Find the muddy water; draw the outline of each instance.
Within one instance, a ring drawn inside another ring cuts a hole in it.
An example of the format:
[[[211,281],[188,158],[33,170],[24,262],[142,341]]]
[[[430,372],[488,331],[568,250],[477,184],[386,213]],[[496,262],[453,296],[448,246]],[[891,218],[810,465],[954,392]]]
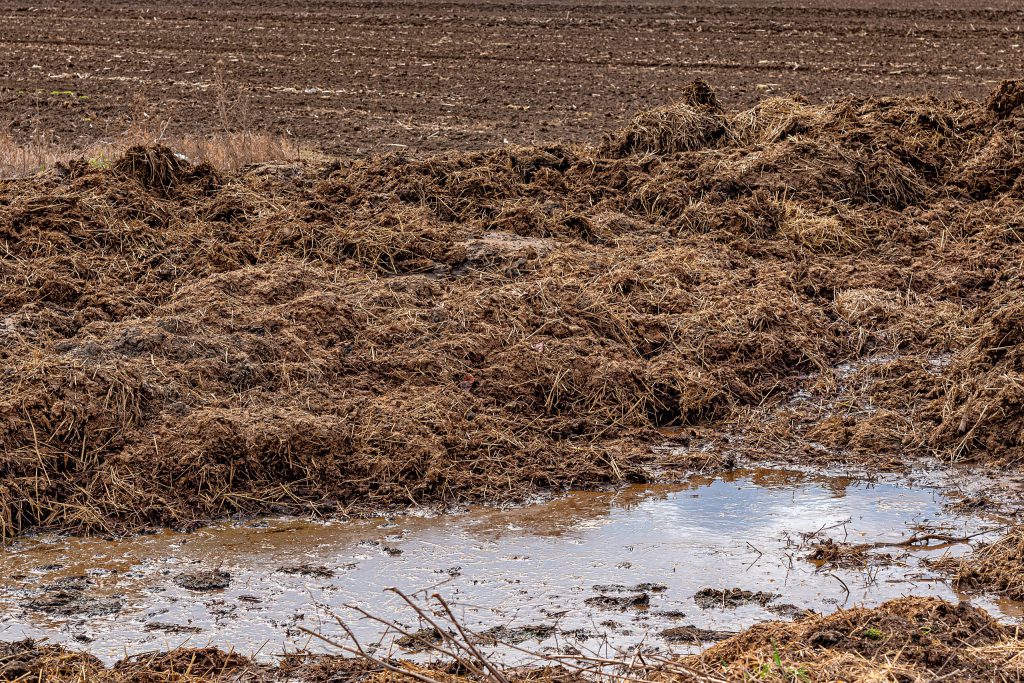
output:
[[[354,604],[417,629],[416,619],[386,587],[446,596],[470,629],[535,626],[523,647],[606,651],[639,643],[682,650],[692,646],[666,643],[659,633],[679,625],[731,632],[763,620],[786,618],[798,608],[829,612],[842,605],[873,604],[908,593],[955,598],[950,587],[921,563],[923,559],[967,551],[965,543],[931,549],[879,548],[867,568],[831,569],[804,559],[817,539],[897,543],[921,528],[966,536],[996,526],[991,520],[950,514],[938,488],[913,488],[892,480],[869,483],[782,471],[740,472],[718,479],[695,479],[684,485],[574,494],[558,500],[512,510],[481,509],[450,516],[420,515],[318,523],[287,518],[218,525],[190,534],[165,532],[122,540],[31,538],[7,550],[0,560],[0,641],[30,636],[71,643],[108,661],[142,650],[213,643],[248,654],[270,655],[305,646],[321,650],[298,626],[336,634],[329,612],[343,616],[367,642],[379,638],[381,629],[344,606]],[[779,595],[735,607],[700,607],[693,597],[702,588],[735,588]],[[195,573],[220,569],[211,583],[228,586],[198,592]],[[1014,618],[1016,605],[984,604],[996,612]]]

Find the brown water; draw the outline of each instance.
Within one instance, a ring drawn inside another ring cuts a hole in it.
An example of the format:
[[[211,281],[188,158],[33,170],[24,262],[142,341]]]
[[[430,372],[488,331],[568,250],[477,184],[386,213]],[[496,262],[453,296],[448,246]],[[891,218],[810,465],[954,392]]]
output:
[[[285,519],[213,526],[194,533],[163,532],[116,541],[46,537],[25,539],[3,553],[0,568],[8,579],[0,589],[0,641],[30,636],[70,643],[109,661],[143,650],[214,644],[248,654],[270,655],[301,647],[323,649],[297,627],[339,633],[328,612],[342,616],[367,642],[379,638],[381,628],[343,606],[350,603],[417,629],[416,619],[386,587],[395,586],[421,597],[436,591],[455,605],[461,621],[476,631],[503,625],[552,627],[522,647],[608,651],[643,644],[665,648],[660,631],[683,624],[731,632],[805,607],[826,613],[844,605],[874,604],[905,594],[957,597],[946,582],[922,565],[922,559],[967,551],[966,543],[933,549],[882,548],[897,560],[863,569],[822,569],[805,559],[814,537],[859,542],[899,542],[921,527],[966,535],[997,526],[992,521],[948,513],[938,488],[905,486],[897,480],[869,483],[783,471],[742,471],[717,479],[695,479],[684,485],[637,487],[611,492],[576,493],[557,500],[511,510],[482,509],[446,516],[408,514],[400,517],[326,522]],[[693,594],[705,587],[767,591],[781,596],[765,605],[699,609]],[[182,571],[219,568],[231,575],[228,588],[203,592],[188,591],[173,581]],[[648,608],[620,610],[586,603],[588,598],[642,595],[649,597]],[[980,602],[1004,617],[1017,617],[1016,604]],[[608,584],[633,585],[659,583],[665,590],[614,591]],[[293,573],[300,564],[326,569],[321,576]]]

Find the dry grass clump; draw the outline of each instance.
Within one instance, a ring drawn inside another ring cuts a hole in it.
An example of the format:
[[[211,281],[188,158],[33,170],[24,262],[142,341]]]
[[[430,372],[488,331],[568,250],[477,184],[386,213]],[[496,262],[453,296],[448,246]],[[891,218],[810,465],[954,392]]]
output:
[[[871,244],[870,223],[861,216],[855,216],[851,219],[843,220],[837,215],[823,214],[809,210],[797,202],[787,202],[780,223],[780,232],[801,246],[816,252],[843,254],[853,253],[868,248]]]
[[[95,143],[84,149],[72,148],[44,138],[31,138],[27,140],[16,140],[8,134],[0,134],[0,179],[28,177],[54,167],[84,159],[97,168],[107,168],[133,148],[159,146],[171,147],[176,153],[195,163],[205,163],[223,171],[233,171],[252,164],[298,160],[305,154],[292,140],[285,136],[245,131],[233,131],[207,136],[177,136],[172,138],[135,131],[128,131],[112,140]]]
[[[629,127],[608,136],[602,144],[601,153],[620,158],[634,154],[657,155],[668,155],[702,149],[714,145],[726,132],[725,122],[722,111],[712,90],[703,80],[696,80],[678,101],[670,105],[642,112],[635,117]]]
[[[834,119],[836,111],[831,107],[813,106],[802,100],[785,97],[772,97],[764,100],[751,109],[734,114],[729,120],[729,129],[731,136],[737,144],[749,146],[774,144],[793,136],[802,135],[812,135],[815,128],[831,123]]]
[[[982,457],[1001,460],[1008,465],[1018,465],[1024,457],[1024,309],[1018,288],[1012,287],[975,312],[972,321],[976,336],[972,343],[958,353],[952,364],[942,408],[942,421],[933,435],[933,442],[953,459],[960,460]]]
[[[284,679],[272,668],[256,664],[247,658],[210,647],[190,649],[183,648],[165,652],[154,652],[127,657],[108,668],[93,656],[26,639],[21,641],[0,643],[0,681],[15,683],[44,681],[48,683],[209,683],[217,681],[228,681],[253,683]]]
[[[777,99],[743,115],[723,113],[706,84],[697,83],[683,103],[722,128],[710,136],[690,128],[625,129],[616,148],[516,147],[415,159],[397,155],[324,164],[271,162],[232,173],[179,157],[170,147],[132,147],[106,167],[73,161],[0,187],[0,536],[7,538],[34,527],[113,532],[155,524],[186,525],[215,516],[276,510],[314,511],[517,498],[539,489],[647,480],[666,459],[650,450],[666,427],[741,432],[748,453],[860,460],[889,468],[920,454],[992,458],[1011,466],[1020,458],[1016,296],[1024,202],[1006,166],[970,164],[980,149],[1009,134],[1008,121],[978,103],[924,99],[850,100],[824,107]],[[993,180],[985,192],[969,191],[966,177]],[[788,403],[802,389],[817,401]],[[776,411],[776,418],[749,420],[756,411]]]
[[[960,560],[954,572],[954,581],[957,587],[994,592],[1004,595],[1013,600],[1024,600],[1024,528],[1015,527],[1001,538],[974,551]]]
[[[893,600],[873,609],[857,608],[842,610],[827,616],[811,615],[790,623],[762,623],[697,655],[681,659],[681,664],[694,672],[722,680],[891,682],[947,680],[966,681],[996,681],[1017,680],[1024,672],[1024,645],[1012,633],[982,611],[966,603],[954,605],[936,598],[908,598]]]

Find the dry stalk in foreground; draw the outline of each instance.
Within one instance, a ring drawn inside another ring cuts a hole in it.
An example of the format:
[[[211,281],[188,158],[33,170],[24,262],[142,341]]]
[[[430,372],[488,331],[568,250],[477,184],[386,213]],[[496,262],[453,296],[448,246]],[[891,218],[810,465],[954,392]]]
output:
[[[657,676],[682,676],[695,683],[727,683],[725,679],[691,670],[677,661],[652,653],[618,653],[618,658],[604,657],[583,653],[563,654],[542,652],[526,649],[491,635],[483,636],[472,632],[459,621],[450,605],[441,595],[434,593],[426,603],[419,603],[397,588],[387,589],[399,596],[415,614],[420,622],[429,625],[429,638],[421,632],[412,632],[393,621],[376,615],[356,605],[345,605],[363,616],[384,626],[384,637],[393,632],[439,657],[443,661],[456,663],[458,670],[467,672],[477,679],[500,683],[521,679],[524,671],[544,670],[543,679],[577,678],[612,683],[644,683]],[[335,614],[335,621],[348,639],[346,643],[302,627],[302,631],[349,655],[353,655],[392,672],[409,676],[424,683],[445,683],[425,674],[422,669],[410,667],[409,663],[376,657],[359,641],[348,624]],[[528,657],[528,665],[507,670],[489,659],[480,647],[482,643],[507,649]],[[431,603],[437,606],[437,610],[431,609]]]
[[[652,653],[643,649],[606,656],[587,653],[560,654],[532,651],[487,635],[473,634],[462,625],[447,602],[436,593],[422,604],[396,589],[389,589],[402,598],[422,623],[430,628],[415,632],[357,606],[348,607],[385,627],[384,637],[397,633],[438,659],[426,666],[371,653],[342,619],[334,616],[348,641],[342,641],[308,630],[302,630],[347,655],[352,655],[386,671],[427,683],[457,683],[468,680],[501,683],[524,681],[598,681],[608,683],[647,683],[651,682],[722,683],[750,680],[792,683],[804,681],[908,682],[943,681],[1018,681],[1024,672],[1024,644],[1015,633],[968,603],[954,605],[936,598],[900,598],[873,609],[853,608],[825,616],[811,614],[794,622],[764,622],[698,654],[685,656]],[[481,643],[529,656],[526,664],[506,669],[483,653]]]

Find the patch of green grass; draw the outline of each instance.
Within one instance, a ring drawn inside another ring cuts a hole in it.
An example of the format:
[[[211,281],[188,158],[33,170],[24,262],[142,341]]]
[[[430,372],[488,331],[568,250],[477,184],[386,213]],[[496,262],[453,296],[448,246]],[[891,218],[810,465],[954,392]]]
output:
[[[867,638],[871,640],[881,640],[884,636],[883,632],[879,629],[874,627],[870,627],[863,630],[863,635]]]
[[[752,681],[777,680],[781,679],[790,683],[795,683],[810,680],[810,670],[805,667],[787,666],[783,664],[781,653],[777,647],[773,645],[772,662],[762,662],[755,672],[744,672],[744,679]]]

